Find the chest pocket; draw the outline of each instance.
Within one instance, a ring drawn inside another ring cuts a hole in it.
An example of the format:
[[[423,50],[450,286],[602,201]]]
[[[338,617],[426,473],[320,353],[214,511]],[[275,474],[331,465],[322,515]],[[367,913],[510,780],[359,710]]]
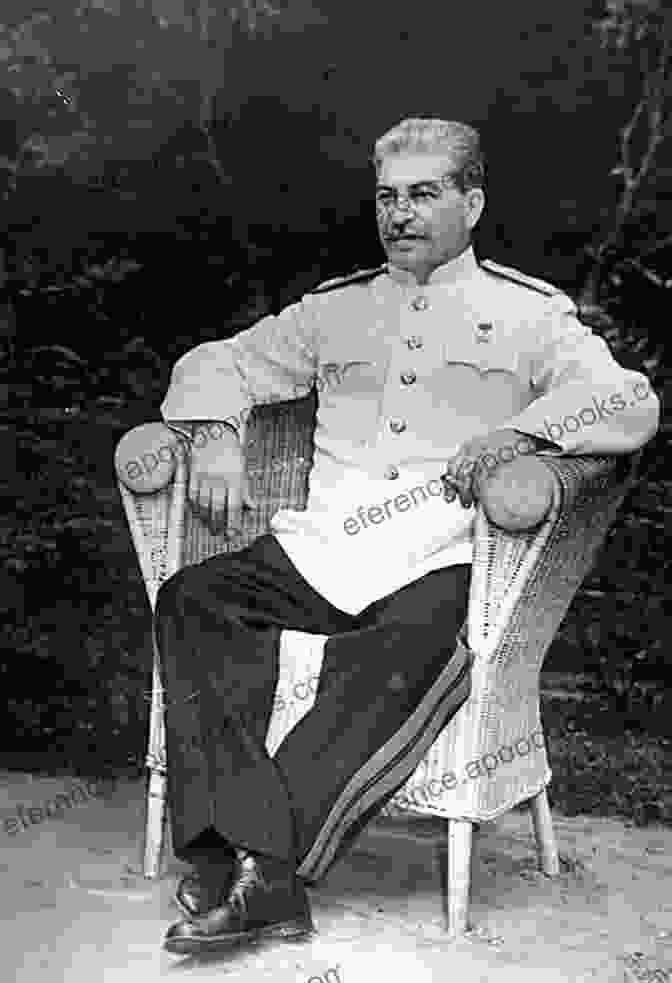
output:
[[[349,346],[347,350],[341,345],[333,344],[325,347],[321,352],[316,383],[318,393],[326,398],[331,395],[340,396],[359,397],[366,400],[374,398],[384,384],[388,360],[385,345],[361,344]]]
[[[442,347],[441,360],[443,369],[453,366],[468,366],[480,377],[484,377],[490,373],[501,373],[518,378],[519,374],[519,356],[515,348],[510,342],[501,340],[494,342],[479,342],[475,337],[474,340],[460,340],[445,342]]]
[[[495,342],[479,342],[476,337],[472,340],[452,341],[445,342],[442,347],[440,369],[434,374],[433,381],[455,407],[458,414],[490,423],[500,421],[519,412],[530,403],[530,391],[525,369],[525,360],[510,342],[503,340]]]

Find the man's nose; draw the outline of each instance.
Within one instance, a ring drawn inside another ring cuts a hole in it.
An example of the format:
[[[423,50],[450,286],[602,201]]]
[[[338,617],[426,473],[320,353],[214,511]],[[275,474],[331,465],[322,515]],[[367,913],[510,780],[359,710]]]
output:
[[[414,213],[414,209],[413,204],[410,199],[398,197],[394,202],[392,214],[396,216],[400,215],[406,219],[410,218]]]

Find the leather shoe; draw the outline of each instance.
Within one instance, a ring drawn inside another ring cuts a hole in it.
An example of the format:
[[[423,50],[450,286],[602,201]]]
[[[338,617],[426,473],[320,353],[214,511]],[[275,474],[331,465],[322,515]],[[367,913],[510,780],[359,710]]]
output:
[[[258,854],[249,853],[236,859],[236,872],[225,902],[199,917],[178,922],[169,928],[164,941],[166,951],[181,955],[197,955],[230,947],[239,943],[263,939],[296,940],[310,935],[314,930],[307,894],[292,865]]]
[[[197,872],[193,872],[182,877],[178,883],[174,896],[175,903],[187,919],[192,919],[201,917],[224,901],[228,893],[233,873],[233,865],[231,865],[227,877],[223,876],[219,881],[206,880]]]
[[[200,917],[215,907],[223,903],[227,896],[234,876],[236,853],[232,847],[220,848],[215,851],[210,851],[202,855],[198,855],[193,861],[193,870],[179,880],[174,896],[175,903],[185,917],[191,919]]]

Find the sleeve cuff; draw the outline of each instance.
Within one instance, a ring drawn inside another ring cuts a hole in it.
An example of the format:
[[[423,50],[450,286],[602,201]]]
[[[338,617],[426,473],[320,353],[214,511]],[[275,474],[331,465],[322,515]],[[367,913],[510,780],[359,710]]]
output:
[[[517,427],[513,428],[517,434],[518,433],[535,441],[536,447],[534,451],[558,453],[563,453],[563,448],[557,443],[539,435],[538,433],[530,433]]]
[[[166,422],[166,426],[170,429],[186,438],[190,443],[194,443],[194,438],[198,429],[210,426],[217,425],[228,428],[240,439],[240,432],[237,426],[233,423],[229,421],[224,421],[214,420],[212,421],[191,421],[187,424],[177,424],[172,422]]]

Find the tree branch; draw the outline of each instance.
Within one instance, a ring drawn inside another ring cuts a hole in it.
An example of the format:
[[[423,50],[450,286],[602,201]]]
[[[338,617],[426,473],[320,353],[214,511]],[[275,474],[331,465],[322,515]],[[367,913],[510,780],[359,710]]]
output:
[[[224,185],[228,183],[226,174],[219,159],[212,129],[212,122],[214,115],[214,103],[215,93],[209,90],[207,81],[201,79],[199,89],[198,126],[206,142],[206,158],[216,175],[220,183]],[[209,46],[210,38],[210,22],[215,10],[209,0],[194,0],[189,5],[189,12],[192,19],[193,31],[200,41],[206,48],[206,59],[210,54]]]
[[[660,250],[672,245],[672,233],[671,233],[659,240],[647,246],[639,253],[640,257],[647,257]]]
[[[634,169],[631,162],[630,153],[632,139],[635,128],[645,110],[646,102],[646,98],[644,95],[638,102],[630,119],[626,125],[621,129],[620,136],[620,154],[621,164],[619,169],[622,169],[623,177],[627,189],[632,185],[634,178]]]
[[[672,284],[672,279],[666,279],[644,265],[637,259],[627,259],[618,264],[619,268],[628,267],[637,271],[643,277],[656,286],[667,290]]]
[[[227,185],[229,180],[219,158],[213,132],[215,91],[209,90],[207,81],[202,80],[200,86],[199,113],[198,126],[206,141],[208,162],[216,174],[221,184]],[[206,48],[206,58],[211,56],[211,38],[210,23],[216,12],[216,6],[209,0],[191,0],[190,9],[195,34]],[[242,8],[245,12],[246,26],[253,34],[256,30],[258,18],[262,16],[274,16],[280,13],[268,0],[242,0]],[[231,18],[234,22],[239,18],[238,5],[234,3],[229,10]]]
[[[609,248],[617,243],[625,223],[632,212],[636,195],[653,168],[659,148],[665,138],[664,104],[666,93],[666,84],[671,62],[671,38],[663,37],[656,65],[652,71],[644,68],[643,92],[630,118],[620,133],[620,163],[613,172],[623,175],[624,188],[616,208],[616,215],[613,227],[597,250],[598,262]],[[632,144],[637,126],[646,113],[647,138],[646,145],[637,166],[632,159]]]

